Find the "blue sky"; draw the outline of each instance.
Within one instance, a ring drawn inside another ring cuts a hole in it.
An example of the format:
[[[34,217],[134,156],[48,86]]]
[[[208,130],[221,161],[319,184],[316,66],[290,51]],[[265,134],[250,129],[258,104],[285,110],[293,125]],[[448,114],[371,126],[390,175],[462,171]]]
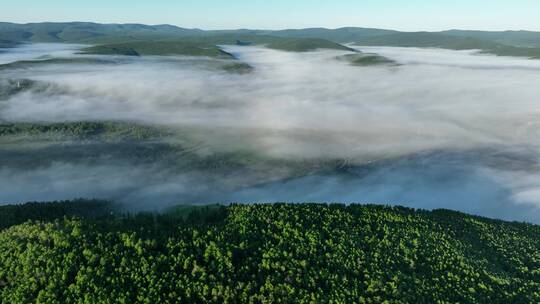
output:
[[[247,28],[270,29],[313,27],[331,27],[353,26],[386,28],[410,31],[419,30],[438,30],[456,28],[490,30],[519,29],[540,30],[540,1],[536,0],[449,0],[445,1],[437,0],[337,0],[331,1],[309,0],[189,0],[185,1],[163,0],[144,1],[136,0],[21,0],[1,0],[0,21],[17,22],[21,23],[43,21],[88,21],[114,23],[172,24],[184,27],[210,29],[224,29]]]

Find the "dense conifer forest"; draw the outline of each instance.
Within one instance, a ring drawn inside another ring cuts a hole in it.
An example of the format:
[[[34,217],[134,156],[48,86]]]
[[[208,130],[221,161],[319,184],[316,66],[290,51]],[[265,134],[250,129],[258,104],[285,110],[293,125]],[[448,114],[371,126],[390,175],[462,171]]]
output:
[[[540,226],[523,223],[498,221],[446,210],[427,211],[396,207],[365,205],[289,204],[178,206],[161,213],[125,213],[116,205],[101,201],[77,201],[40,204],[33,203],[0,207],[2,222],[0,233],[0,303],[536,303],[540,302]]]

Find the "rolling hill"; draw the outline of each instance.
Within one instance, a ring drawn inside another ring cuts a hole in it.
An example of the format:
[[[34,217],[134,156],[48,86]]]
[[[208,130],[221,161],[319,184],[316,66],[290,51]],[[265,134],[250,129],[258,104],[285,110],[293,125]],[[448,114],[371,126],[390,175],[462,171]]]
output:
[[[233,44],[239,39],[252,41],[257,44],[264,44],[272,48],[289,51],[307,51],[322,48],[349,50],[350,49],[337,43],[318,38],[307,37],[291,38],[266,35],[261,35],[261,31],[205,31],[194,29],[185,29],[168,25],[159,25],[153,26],[138,24],[103,24],[74,22],[72,23],[44,23],[22,24],[0,23],[0,39],[9,43],[38,42],[51,42],[82,43],[98,45],[86,50],[87,53],[102,54],[141,55],[158,55],[169,54],[198,55],[214,57],[229,56],[216,48],[216,44]]]
[[[348,54],[336,57],[338,58],[336,59],[348,62],[352,65],[357,66],[366,66],[387,65],[396,65],[398,64],[394,61],[385,57],[376,54],[362,53],[357,53],[355,54]]]
[[[460,30],[450,30],[448,31],[441,32],[442,34],[455,36],[460,37],[467,37],[485,40],[493,41],[497,43],[514,46],[523,47],[540,47],[540,32],[524,31],[482,31]]]
[[[511,56],[528,57],[536,59],[540,59],[540,48],[532,47],[520,47],[502,44],[497,42],[471,37],[462,37],[453,35],[449,35],[437,33],[423,32],[417,33],[397,33],[371,37],[360,40],[356,42],[357,45],[372,46],[386,46],[409,47],[427,47],[448,49],[457,50],[480,50],[485,53],[503,56]]]
[[[318,49],[332,49],[348,51],[354,51],[353,49],[344,46],[340,44],[329,41],[324,39],[316,38],[302,38],[298,39],[281,39],[268,43],[266,47],[274,49],[289,51],[300,52],[312,51]]]
[[[122,214],[115,206],[103,202],[79,200],[75,202],[39,203],[0,207],[0,213],[5,222],[0,233],[0,300],[5,303],[49,302],[72,303],[83,301],[95,303],[279,303],[498,303],[536,303],[540,301],[540,227],[528,224],[497,221],[446,210],[429,211],[371,205],[281,204],[210,206],[177,206],[163,213]]]
[[[230,59],[234,58],[232,55],[222,50],[215,45],[204,43],[197,43],[181,41],[137,41],[135,42],[115,43],[111,44],[99,45],[83,49],[81,53],[86,54],[126,55],[132,56],[147,55],[176,55],[199,56],[203,56]]]
[[[317,38],[324,39],[340,43],[348,43],[374,37],[378,37],[398,33],[398,31],[378,29],[368,28],[345,27],[343,28],[333,29],[319,28],[291,29],[268,32],[266,34],[280,37],[299,38]]]
[[[460,50],[475,49],[495,55],[540,58],[540,33],[527,31],[511,31],[497,32],[456,30],[437,32],[402,32],[390,30],[348,27],[335,29],[315,28],[279,30],[275,31],[242,29],[238,30],[205,31],[198,29],[187,29],[169,25],[117,24],[102,24],[83,22],[71,22],[69,23],[34,23],[24,24],[0,23],[0,47],[12,47],[18,43],[31,42],[50,42],[83,43],[102,46],[90,51],[101,53],[114,54],[137,55],[137,47],[142,49],[142,53],[155,54],[169,53],[180,54],[198,54],[201,48],[209,48],[221,44],[234,44],[237,40],[246,41],[276,49],[300,52],[323,48],[348,50],[342,43],[353,43],[358,45],[416,47],[431,47]],[[192,45],[179,47],[168,44],[162,41],[175,41],[179,44]],[[221,55],[218,50],[208,50],[211,55]],[[131,43],[143,44],[134,48]],[[151,48],[152,43],[161,45]]]
[[[86,22],[73,22],[61,23],[45,22],[41,23],[15,24],[13,23],[0,23],[0,39],[5,39],[10,41],[29,42],[58,42],[81,43],[95,44],[96,43],[107,43],[113,41],[127,41],[185,36],[193,36],[204,32],[200,30],[190,29],[186,29],[168,25],[158,25],[152,26],[140,24],[102,24]]]

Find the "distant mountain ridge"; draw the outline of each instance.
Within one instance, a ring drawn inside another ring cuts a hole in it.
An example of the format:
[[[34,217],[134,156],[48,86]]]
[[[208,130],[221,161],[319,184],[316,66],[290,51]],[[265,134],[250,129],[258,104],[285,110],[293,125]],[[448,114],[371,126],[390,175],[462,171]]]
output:
[[[302,38],[316,38],[325,39],[339,43],[349,43],[361,42],[365,39],[371,39],[385,37],[416,36],[451,37],[460,38],[464,37],[485,40],[515,46],[540,47],[540,32],[526,31],[495,31],[453,30],[434,32],[404,32],[393,30],[356,27],[344,27],[335,29],[321,28],[313,28],[274,30],[240,29],[232,30],[205,30],[193,28],[184,28],[169,24],[149,25],[133,23],[121,24],[105,24],[89,22],[49,22],[20,24],[16,23],[0,22],[0,40],[24,42],[74,42],[91,41],[101,36],[122,36],[128,38],[141,38],[151,36],[157,38],[161,37],[196,36],[207,36],[229,34],[254,35],[268,35],[281,37]]]
[[[51,22],[20,24],[0,22],[0,47],[9,47],[18,43],[37,42],[83,43],[96,45],[124,43],[136,41],[155,41],[168,40],[198,42],[205,45],[209,43],[222,42],[233,43],[237,40],[255,40],[261,43],[272,43],[281,44],[288,48],[304,51],[320,48],[345,49],[336,44],[350,43],[358,45],[414,47],[432,47],[461,50],[466,49],[478,49],[490,54],[540,58],[540,32],[524,31],[487,31],[453,30],[434,32],[405,32],[383,29],[352,27],[346,27],[334,29],[320,28],[291,29],[279,30],[253,30],[249,29],[227,30],[211,30],[191,29],[165,24],[158,25],[132,24],[103,24],[88,22],[73,22],[59,23]],[[305,40],[300,43],[292,39],[318,39],[309,41]]]
[[[119,38],[123,37],[126,40],[131,40],[139,38],[167,38],[173,36],[188,36],[199,35],[205,31],[194,29],[186,29],[170,25],[165,25],[123,24],[103,24],[87,22],[78,22],[56,23],[52,22],[23,24],[7,23],[4,22],[0,24],[0,39],[21,42],[90,42],[106,40],[109,38]]]

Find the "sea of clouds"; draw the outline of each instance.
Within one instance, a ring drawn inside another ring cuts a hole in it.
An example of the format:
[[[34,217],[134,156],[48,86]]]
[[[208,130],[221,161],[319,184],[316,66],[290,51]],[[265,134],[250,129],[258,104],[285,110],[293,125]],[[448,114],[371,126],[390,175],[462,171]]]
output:
[[[2,78],[30,79],[48,84],[45,89],[24,91],[0,103],[0,120],[13,121],[123,120],[205,130],[197,134],[211,152],[249,151],[268,158],[285,160],[342,159],[353,168],[344,174],[323,174],[276,181],[263,177],[257,186],[215,187],[219,180],[179,172],[157,177],[149,184],[147,176],[158,176],[156,172],[140,167],[115,167],[114,184],[99,179],[107,168],[78,168],[76,164],[61,164],[21,172],[0,161],[1,201],[20,201],[40,198],[65,198],[96,195],[145,203],[158,201],[177,202],[256,202],[287,201],[370,202],[396,204],[425,208],[447,208],[501,218],[540,222],[540,99],[540,61],[478,54],[474,51],[380,47],[358,47],[362,51],[380,54],[396,61],[396,65],[354,67],[335,58],[347,52],[327,50],[305,53],[284,52],[258,47],[223,47],[256,69],[250,74],[230,74],[218,68],[222,61],[181,57],[151,57],[123,59],[117,64],[77,64],[47,65],[3,72]],[[75,47],[38,51],[39,45],[31,53],[36,57],[51,53],[74,57]],[[16,57],[16,50],[0,54],[0,63]],[[46,177],[52,174],[62,176],[56,189]],[[37,190],[27,191],[17,185],[29,184]]]

